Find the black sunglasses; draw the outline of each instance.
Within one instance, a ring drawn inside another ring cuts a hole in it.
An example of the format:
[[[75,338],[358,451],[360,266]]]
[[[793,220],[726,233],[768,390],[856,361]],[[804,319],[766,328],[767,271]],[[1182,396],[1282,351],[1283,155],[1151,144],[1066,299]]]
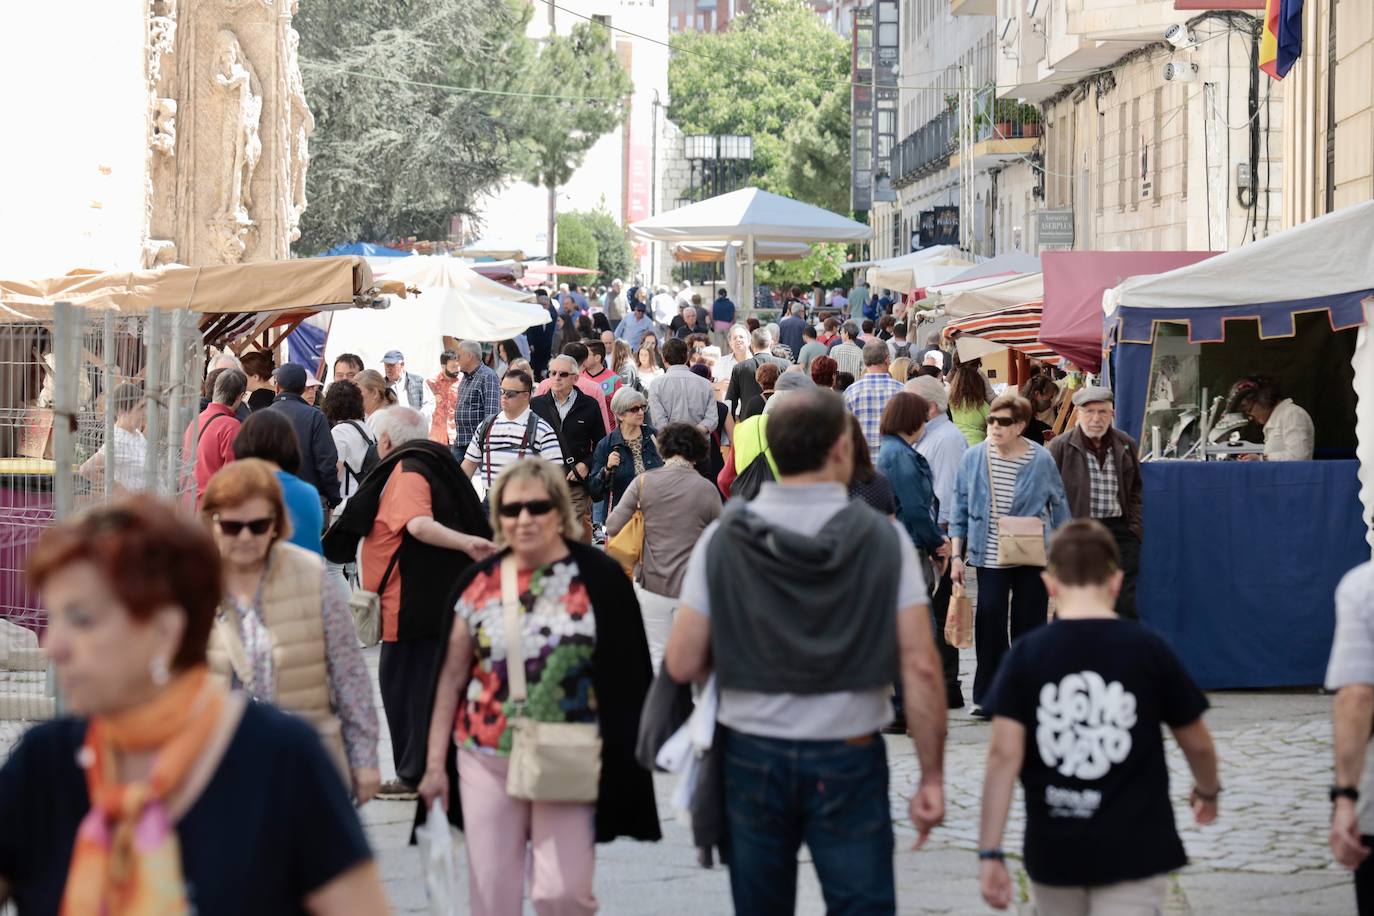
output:
[[[503,517],[514,519],[519,517],[523,511],[527,510],[531,516],[538,517],[548,514],[557,507],[553,500],[544,499],[521,502],[511,502],[503,503],[498,509],[498,514]]]
[[[260,536],[267,533],[275,524],[275,518],[268,517],[246,521],[239,521],[223,519],[216,515],[214,520],[224,535],[231,538],[238,537],[246,527],[253,536]]]
[[[641,404],[639,405],[631,406],[624,411],[624,413],[635,413],[644,412],[646,409],[646,405]]]
[[[549,377],[565,378],[570,377],[574,377],[577,373],[562,371],[549,371]]]
[[[520,389],[501,389],[500,392],[501,396],[506,398],[513,399],[530,392],[528,390]]]
[[[989,425],[996,425],[1005,428],[1013,426],[1017,421],[1015,418],[1003,416],[988,416],[985,422]]]

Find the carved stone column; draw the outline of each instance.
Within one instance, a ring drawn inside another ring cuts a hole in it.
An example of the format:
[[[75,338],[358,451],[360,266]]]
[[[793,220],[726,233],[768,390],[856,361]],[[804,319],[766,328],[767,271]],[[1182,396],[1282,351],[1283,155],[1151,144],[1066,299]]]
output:
[[[313,122],[304,97],[295,50],[296,36],[291,26],[294,0],[149,0],[149,83],[150,215],[145,260],[171,260],[198,265],[287,258],[305,202],[304,177]]]

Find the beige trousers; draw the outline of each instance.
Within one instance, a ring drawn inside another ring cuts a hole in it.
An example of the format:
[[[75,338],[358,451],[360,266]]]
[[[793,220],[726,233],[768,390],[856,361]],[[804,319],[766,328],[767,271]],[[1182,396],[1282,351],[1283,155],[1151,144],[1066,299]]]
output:
[[[1037,916],[1157,916],[1161,913],[1168,886],[1168,875],[1159,875],[1152,878],[1094,887],[1062,887],[1031,883],[1031,894]]]
[[[580,523],[583,530],[581,541],[590,545],[592,538],[592,501],[586,487],[581,484],[570,483],[569,487],[574,514]]]

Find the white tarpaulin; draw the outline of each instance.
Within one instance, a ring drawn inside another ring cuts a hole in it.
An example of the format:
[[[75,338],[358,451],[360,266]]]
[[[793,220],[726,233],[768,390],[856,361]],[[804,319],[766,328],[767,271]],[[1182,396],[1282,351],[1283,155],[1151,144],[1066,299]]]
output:
[[[999,282],[957,292],[945,299],[945,309],[949,315],[959,317],[977,314],[1037,300],[1042,300],[1044,296],[1043,274],[1030,274],[1003,279]]]
[[[891,290],[904,293],[947,281],[974,266],[973,262],[965,259],[956,247],[950,246],[935,246],[913,253],[878,261],[866,270],[865,276],[870,287]]]
[[[444,336],[487,342],[513,338],[531,326],[547,322],[548,316],[529,293],[512,289],[480,275],[457,259],[443,256],[418,256],[406,258],[367,259],[381,282],[399,282],[420,292],[392,300],[391,308],[383,310],[353,310],[335,317],[326,344],[326,364],[331,365],[341,352],[359,355],[367,367],[380,369],[382,355],[395,348],[404,353],[408,370],[430,377],[438,372]]]
[[[1107,301],[1123,307],[1154,308],[1192,308],[1252,304],[1327,296],[1374,288],[1374,201],[1354,205],[1201,262],[1164,273],[1129,278],[1109,292]]]
[[[723,262],[727,260],[727,249],[733,249],[728,252],[730,259],[734,259],[742,246],[739,242],[716,241],[687,242],[671,245],[671,251],[675,260],[687,262]],[[756,256],[759,261],[778,260],[798,260],[807,256],[811,250],[811,244],[796,242],[766,242],[755,242]]]
[[[954,282],[958,282],[993,276],[1012,274],[1040,273],[1042,269],[1039,257],[1019,250],[1012,250],[997,256],[978,261],[976,265],[954,278]]]

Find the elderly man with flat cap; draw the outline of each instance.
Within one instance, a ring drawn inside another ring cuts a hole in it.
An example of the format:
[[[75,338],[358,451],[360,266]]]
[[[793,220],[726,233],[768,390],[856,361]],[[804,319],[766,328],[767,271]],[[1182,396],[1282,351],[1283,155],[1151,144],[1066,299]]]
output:
[[[1137,443],[1120,429],[1113,428],[1114,398],[1112,390],[1102,387],[1087,387],[1074,394],[1073,402],[1077,409],[1077,424],[1073,430],[1052,440],[1047,447],[1060,469],[1072,517],[1097,519],[1111,532],[1120,550],[1124,580],[1116,605],[1116,613],[1124,618],[1138,619],[1135,597],[1142,533],[1142,485]]]

